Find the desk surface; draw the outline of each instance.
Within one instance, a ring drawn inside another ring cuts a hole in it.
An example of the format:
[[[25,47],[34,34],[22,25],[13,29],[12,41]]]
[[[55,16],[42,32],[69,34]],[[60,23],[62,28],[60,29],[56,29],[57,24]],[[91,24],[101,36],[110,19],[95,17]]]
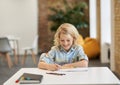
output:
[[[113,74],[109,68],[105,67],[88,67],[88,70],[87,71],[67,72],[61,72],[67,74],[62,76],[54,75],[46,74],[46,72],[50,72],[50,71],[38,69],[39,68],[23,68],[21,69],[16,73],[2,85],[20,85],[15,83],[16,79],[18,79],[22,74],[26,72],[29,73],[42,74],[44,76],[42,81],[40,85],[49,85],[47,84],[52,85],[73,85],[88,84],[86,85],[91,84],[91,85],[93,84],[97,84],[95,85],[100,84],[106,84],[110,85],[111,84],[113,85],[120,84],[120,80]],[[34,85],[38,85],[40,84],[36,84]],[[25,85],[27,85],[26,83]]]

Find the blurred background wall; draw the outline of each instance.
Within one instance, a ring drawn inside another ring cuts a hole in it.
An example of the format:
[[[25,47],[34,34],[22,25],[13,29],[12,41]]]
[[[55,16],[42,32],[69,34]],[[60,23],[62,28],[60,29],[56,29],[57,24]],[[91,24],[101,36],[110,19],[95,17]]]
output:
[[[35,36],[37,35],[38,25],[38,5],[37,0],[0,0],[0,36],[4,36],[11,35],[17,37],[19,37],[19,48],[20,54],[23,54],[23,52],[22,48],[27,46],[31,46]]]

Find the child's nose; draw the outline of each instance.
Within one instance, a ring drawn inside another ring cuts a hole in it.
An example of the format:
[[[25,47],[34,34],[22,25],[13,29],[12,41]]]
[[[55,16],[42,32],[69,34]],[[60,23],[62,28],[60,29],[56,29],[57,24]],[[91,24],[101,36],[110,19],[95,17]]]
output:
[[[67,42],[65,40],[64,45],[67,45]]]

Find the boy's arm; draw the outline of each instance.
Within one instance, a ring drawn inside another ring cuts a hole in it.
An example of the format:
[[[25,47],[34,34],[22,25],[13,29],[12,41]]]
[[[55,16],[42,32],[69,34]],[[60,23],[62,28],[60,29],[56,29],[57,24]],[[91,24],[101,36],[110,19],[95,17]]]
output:
[[[38,68],[41,69],[47,69],[48,66],[45,62],[41,61],[38,63]]]
[[[54,71],[59,69],[60,67],[61,69],[61,66],[57,64],[48,64],[42,61],[41,60],[38,64],[38,68],[48,70]]]
[[[73,63],[68,64],[64,64],[61,68],[64,68],[62,69],[66,68],[70,68],[83,67],[88,67],[88,61],[86,60],[80,60],[80,61]]]

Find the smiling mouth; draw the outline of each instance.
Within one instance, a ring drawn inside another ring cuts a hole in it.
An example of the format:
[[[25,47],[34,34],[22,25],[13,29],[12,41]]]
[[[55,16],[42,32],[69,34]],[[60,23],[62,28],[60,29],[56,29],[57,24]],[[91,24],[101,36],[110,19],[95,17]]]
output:
[[[70,47],[68,46],[62,46],[65,47]]]
[[[69,46],[64,46],[64,48],[69,48]]]

